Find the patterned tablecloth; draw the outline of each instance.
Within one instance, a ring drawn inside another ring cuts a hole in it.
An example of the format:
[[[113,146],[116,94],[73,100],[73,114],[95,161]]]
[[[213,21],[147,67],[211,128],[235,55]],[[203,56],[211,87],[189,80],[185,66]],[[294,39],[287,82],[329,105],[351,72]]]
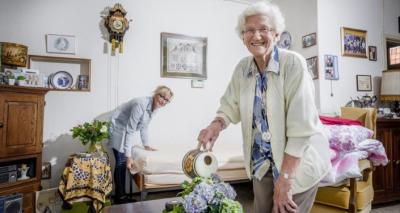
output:
[[[104,206],[107,196],[112,192],[112,179],[110,163],[107,155],[96,155],[75,155],[71,156],[66,165],[59,185],[59,192],[64,201],[71,203],[82,199],[83,198],[88,198],[93,201],[93,206],[96,212],[100,212]]]

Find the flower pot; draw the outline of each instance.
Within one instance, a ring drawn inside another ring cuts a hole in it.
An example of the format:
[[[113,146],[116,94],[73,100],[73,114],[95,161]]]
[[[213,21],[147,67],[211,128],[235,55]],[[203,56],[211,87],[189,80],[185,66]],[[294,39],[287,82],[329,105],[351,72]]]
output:
[[[24,80],[17,80],[18,87],[19,86],[26,86],[26,81]]]
[[[8,85],[15,85],[15,79],[8,79]]]

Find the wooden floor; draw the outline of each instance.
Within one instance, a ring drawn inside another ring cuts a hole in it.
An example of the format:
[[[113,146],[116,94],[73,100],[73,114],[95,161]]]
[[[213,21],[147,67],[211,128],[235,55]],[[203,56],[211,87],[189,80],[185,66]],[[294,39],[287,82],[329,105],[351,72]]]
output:
[[[248,183],[240,183],[231,185],[235,188],[235,189],[238,195],[237,197],[238,201],[242,204],[245,211],[246,212],[253,212],[253,198],[254,196],[252,190],[252,185],[249,181]],[[392,203],[391,205],[383,206],[373,206],[373,208],[372,213],[400,213],[400,202],[396,202],[398,203]],[[175,197],[176,195],[179,191],[171,191],[169,192],[161,192],[149,193],[146,200],[160,199],[162,198]],[[134,198],[139,199],[139,196]]]

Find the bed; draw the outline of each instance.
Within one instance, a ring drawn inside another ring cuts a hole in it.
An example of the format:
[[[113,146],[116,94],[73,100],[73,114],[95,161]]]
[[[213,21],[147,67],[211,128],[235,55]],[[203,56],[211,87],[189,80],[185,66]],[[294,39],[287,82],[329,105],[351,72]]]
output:
[[[179,189],[182,182],[186,180],[190,180],[184,173],[181,165],[184,155],[190,150],[194,148],[197,144],[181,144],[178,146],[158,146],[158,151],[153,152],[144,150],[141,146],[134,146],[132,150],[132,155],[137,169],[136,174],[132,175],[134,181],[140,193],[140,199],[144,201],[148,192],[163,191],[168,190]],[[213,148],[213,152],[218,161],[218,168],[217,173],[224,181],[232,183],[249,181],[245,171],[243,154],[240,140],[234,142],[218,141]]]
[[[147,151],[138,145],[134,147],[132,153],[135,163],[139,172],[133,175],[133,179],[141,195],[141,200],[144,200],[148,192],[178,189],[183,181],[189,180],[182,171],[181,163],[186,152],[194,148],[195,144],[181,144],[178,149],[174,146],[157,147],[160,151],[153,152]],[[239,140],[233,143],[225,141],[217,141],[214,147],[214,153],[218,160],[219,166],[217,173],[224,181],[231,182],[240,182],[249,181],[245,172],[241,141]],[[348,163],[348,158],[343,159],[333,159],[332,163],[337,165],[330,175],[330,178],[325,179],[325,186],[338,184],[345,179],[361,176],[358,165],[358,159],[354,160],[353,155],[351,157],[353,164],[351,168],[356,168],[356,171],[339,171],[341,167],[339,163]],[[373,113],[359,113],[359,110],[344,110],[344,117],[362,121],[362,125],[375,130],[376,111]],[[336,140],[341,135],[330,135],[330,141]],[[362,150],[363,156],[356,158],[368,157],[368,150]],[[357,129],[346,129],[347,131],[360,131]],[[341,157],[346,156],[341,153],[335,153]],[[369,137],[373,135],[373,131],[368,130],[370,133]],[[331,125],[325,125],[326,128],[331,128]],[[347,154],[348,150],[340,150]],[[381,146],[380,141],[377,145]],[[370,149],[369,145],[367,148]]]

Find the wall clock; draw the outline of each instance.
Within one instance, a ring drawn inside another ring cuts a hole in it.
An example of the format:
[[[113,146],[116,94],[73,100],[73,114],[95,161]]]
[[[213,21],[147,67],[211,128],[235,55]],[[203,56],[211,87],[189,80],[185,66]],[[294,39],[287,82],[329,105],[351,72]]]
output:
[[[285,49],[289,49],[292,43],[292,39],[290,33],[287,31],[285,31],[281,33],[280,39],[277,43],[277,46],[280,48]]]
[[[123,38],[125,33],[129,27],[129,22],[126,18],[125,16],[127,13],[124,9],[121,4],[117,3],[114,7],[109,10],[109,14],[105,19],[105,26],[107,29],[109,33],[109,41],[111,42],[112,46],[112,52],[115,53],[115,49],[119,47],[119,53],[123,53]]]

